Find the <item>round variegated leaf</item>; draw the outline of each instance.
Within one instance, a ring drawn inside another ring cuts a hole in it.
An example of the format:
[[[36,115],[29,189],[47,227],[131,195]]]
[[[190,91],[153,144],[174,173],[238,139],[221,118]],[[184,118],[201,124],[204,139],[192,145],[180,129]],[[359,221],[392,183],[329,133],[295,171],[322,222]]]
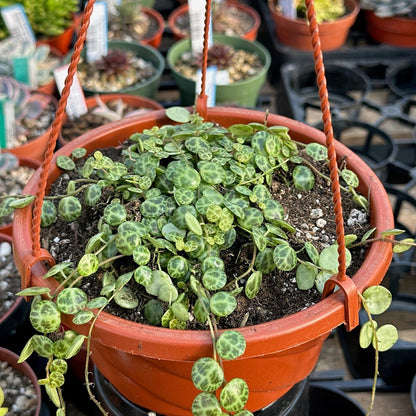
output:
[[[306,290],[310,289],[314,286],[315,280],[316,277],[318,273],[318,269],[316,267],[310,266],[304,264],[300,264],[297,268],[296,273],[296,280],[298,288],[302,290]]]
[[[273,259],[278,269],[284,271],[289,271],[293,270],[296,266],[298,261],[296,253],[293,248],[286,244],[280,244],[275,247],[273,254]]]
[[[237,302],[234,296],[228,292],[217,292],[211,297],[210,302],[210,308],[211,312],[220,317],[227,316],[231,314],[235,309],[237,305]]]
[[[324,146],[320,144],[316,143],[309,143],[305,148],[305,152],[315,160],[318,161],[324,161],[328,159],[328,155],[327,148]]]
[[[224,287],[227,281],[227,277],[225,272],[221,269],[217,269],[211,268],[207,270],[206,270],[203,275],[202,277],[202,281],[206,289],[213,291],[218,290]]]
[[[247,402],[249,394],[249,389],[247,383],[243,379],[239,378],[234,378],[227,383],[223,388],[220,394],[220,403],[227,411],[231,412],[235,412],[243,409]]]
[[[377,315],[382,313],[386,311],[389,307],[391,303],[392,299],[392,294],[388,289],[383,286],[377,285],[379,286],[372,286],[366,289],[363,293],[363,297],[369,310],[372,315]]]
[[[167,266],[167,270],[169,275],[173,278],[182,278],[186,276],[189,270],[189,267],[188,262],[184,257],[177,255],[178,256],[174,256],[168,261]]]
[[[237,358],[241,356],[245,352],[246,346],[246,342],[244,336],[237,331],[233,330],[227,330],[221,334],[216,342],[215,347],[219,355],[223,359],[228,360],[232,360]]]
[[[84,309],[87,303],[88,299],[86,294],[81,289],[77,288],[65,288],[58,294],[56,303],[58,308],[61,312],[65,314],[69,314],[73,315]]]
[[[197,360],[194,364],[192,368],[191,376],[194,386],[198,389],[207,392],[212,392],[218,389],[222,384],[224,380],[224,375],[223,371],[221,367],[214,359],[208,357],[204,357]]]
[[[263,251],[258,253],[256,257],[255,264],[255,268],[265,274],[267,274],[274,270],[276,267],[276,265],[273,258],[273,249],[268,247]]]
[[[315,183],[315,178],[313,173],[310,168],[302,165],[299,165],[294,168],[292,175],[294,182],[295,188],[304,191],[308,191],[312,189]]]
[[[139,301],[137,297],[132,290],[127,286],[123,286],[122,288],[115,293],[114,298],[115,303],[116,303],[120,306],[125,309],[134,309],[138,306],[139,302]]]
[[[202,392],[196,396],[192,404],[192,412],[193,416],[222,416],[224,415],[221,409],[221,407],[215,395],[211,393],[206,392]]]

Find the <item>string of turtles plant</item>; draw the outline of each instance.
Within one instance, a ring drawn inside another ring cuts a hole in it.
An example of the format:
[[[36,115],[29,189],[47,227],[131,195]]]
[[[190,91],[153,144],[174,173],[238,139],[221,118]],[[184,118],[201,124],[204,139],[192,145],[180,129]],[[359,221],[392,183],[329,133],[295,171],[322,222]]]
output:
[[[59,333],[62,314],[73,315],[74,324],[91,323],[88,344],[96,317],[112,301],[126,309],[137,309],[139,301],[133,288],[138,286],[152,297],[144,306],[144,316],[149,324],[176,329],[185,329],[190,321],[195,320],[209,327],[213,343],[212,357],[203,357],[195,362],[191,374],[194,385],[202,392],[193,400],[192,411],[195,416],[232,414],[246,416],[253,414],[245,408],[250,389],[242,378],[226,380],[221,362],[238,358],[245,352],[245,338],[236,330],[230,329],[218,336],[218,322],[235,311],[239,293],[252,300],[259,292],[263,275],[275,270],[296,271],[296,280],[300,290],[315,287],[321,292],[326,279],[338,272],[336,243],[319,252],[310,242],[303,242],[300,250],[290,246],[296,231],[286,220],[283,206],[272,198],[269,187],[276,177],[291,182],[296,189],[307,191],[313,188],[317,172],[299,152],[299,145],[291,139],[285,126],[267,126],[267,114],[264,123],[235,124],[227,128],[209,122],[183,108],[175,107],[166,110],[167,116],[177,124],[154,127],[132,135],[128,147],[123,149],[123,162],[114,161],[98,150],[87,157],[85,149],[75,149],[70,157],[61,155],[55,161],[63,171],[78,171],[78,178],[69,181],[65,195],[47,196],[44,200],[41,219],[42,227],[52,227],[58,215],[67,222],[76,221],[85,206],[95,206],[102,201],[104,192],[111,189],[112,199],[108,201],[108,191],[97,231],[86,244],[85,253],[75,266],[68,261],[57,264],[49,269],[44,278],[54,278],[60,283],[56,292],[44,287],[30,287],[18,293],[22,296],[33,296],[29,320],[38,334],[32,336],[21,353],[20,361],[26,360],[34,351],[48,359],[45,379],[39,380],[58,409],[57,416],[66,414],[62,392],[68,360],[79,351],[86,337],[71,330]],[[253,243],[252,258],[247,269],[234,279],[227,275],[221,254],[233,246],[237,239]],[[358,180],[355,174],[344,167],[340,173],[345,182],[344,190],[348,191],[361,208],[368,208],[367,200],[357,193]],[[82,279],[97,273],[101,276],[102,286],[100,296],[90,299],[80,287]],[[395,342],[394,335],[373,325],[372,341],[378,351]],[[9,197],[0,205],[0,214],[32,202],[33,196]],[[327,161],[326,147],[315,143],[304,146],[306,154],[314,160],[321,162]],[[363,294],[363,304],[370,313],[375,313],[368,305],[380,303],[388,307],[385,296],[379,296],[377,291],[367,299]],[[120,275],[116,267],[116,259],[131,258],[135,267]],[[380,238],[401,249],[415,244],[393,241],[389,236],[399,231],[385,232]],[[346,236],[348,246],[368,243],[374,230],[370,230],[358,243],[355,236]],[[289,181],[287,177],[291,165],[295,165]],[[86,384],[89,389],[88,372],[86,366]],[[372,333],[366,329],[367,342]],[[139,208],[132,214],[132,204]],[[347,261],[352,259],[347,248]]]

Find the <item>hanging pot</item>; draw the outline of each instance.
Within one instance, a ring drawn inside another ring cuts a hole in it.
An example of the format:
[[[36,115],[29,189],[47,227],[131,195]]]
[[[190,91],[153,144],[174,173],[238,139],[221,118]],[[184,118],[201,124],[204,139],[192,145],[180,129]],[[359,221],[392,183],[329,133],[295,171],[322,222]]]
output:
[[[165,415],[180,416],[190,415],[191,402],[198,392],[193,385],[190,376],[193,363],[199,358],[212,353],[212,340],[209,331],[185,331],[149,326],[131,322],[103,312],[96,321],[91,340],[92,359],[100,372],[110,381],[121,394],[134,403]],[[294,385],[308,376],[316,364],[324,341],[332,330],[346,321],[346,310],[342,291],[337,291],[308,309],[271,322],[237,329],[246,338],[247,346],[245,354],[236,360],[224,362],[225,372],[229,378],[240,377],[247,381],[250,391],[247,408],[253,411],[263,408],[285,394]],[[136,132],[153,127],[171,123],[163,111],[156,111],[140,117],[133,117],[109,124],[85,134],[62,148],[54,156],[70,154],[73,149],[83,146],[89,152],[102,148],[118,145],[120,137],[126,137]],[[43,262],[31,256],[31,206],[20,210],[16,213],[13,231],[15,260],[22,277],[22,286],[48,286],[54,291],[58,286],[57,280],[41,278],[47,270]],[[351,151],[340,143],[335,143],[335,148],[339,157],[346,156],[348,167],[356,173],[360,181],[359,191],[365,195],[370,195],[371,223],[379,231],[393,228],[393,217],[388,197],[382,185],[374,173]],[[360,293],[369,286],[379,284],[391,261],[392,249],[390,244],[378,242],[372,244],[364,261],[352,279]],[[215,107],[208,108],[206,120],[229,126],[233,124],[251,122],[264,123],[264,112],[243,109]],[[280,125],[287,126],[292,139],[306,143],[315,142],[325,144],[324,133],[304,124],[276,115],[269,115],[267,121],[269,125]],[[32,193],[36,191],[40,173],[39,169],[25,189],[24,193]],[[64,319],[64,324],[84,334],[88,333],[89,325],[75,326],[69,317]],[[61,173],[53,162],[48,174],[48,187]],[[43,252],[42,259],[51,256]]]
[[[312,44],[309,26],[306,20],[298,18],[294,19],[289,18],[281,14],[276,11],[276,0],[268,0],[269,9],[275,25],[275,30],[278,41],[283,44],[292,48],[307,51],[312,51]],[[345,44],[348,34],[350,28],[354,23],[357,17],[359,11],[359,7],[356,0],[345,0],[344,3],[349,13],[331,22],[323,22],[319,24],[320,39],[322,51],[327,51],[337,49],[341,47]]]
[[[216,90],[216,105],[232,105],[255,108],[260,91],[266,79],[267,73],[271,63],[271,58],[270,54],[266,48],[258,42],[254,41],[249,41],[244,39],[222,35],[214,35],[214,43],[227,45],[237,50],[243,50],[258,55],[264,67],[256,74],[244,80],[225,85],[217,85]],[[182,54],[191,50],[191,43],[190,39],[182,39],[174,44],[168,51],[167,58],[167,63],[180,90],[181,104],[185,106],[193,105],[195,101],[195,91],[196,85],[195,81],[184,76],[175,69],[175,64]]]

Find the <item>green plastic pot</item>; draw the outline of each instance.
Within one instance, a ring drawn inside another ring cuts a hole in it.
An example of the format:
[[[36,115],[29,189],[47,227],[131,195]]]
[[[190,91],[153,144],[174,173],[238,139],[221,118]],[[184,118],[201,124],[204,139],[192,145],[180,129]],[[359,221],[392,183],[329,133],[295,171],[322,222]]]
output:
[[[142,58],[147,61],[152,63],[156,69],[156,73],[152,77],[141,83],[135,84],[121,89],[117,91],[111,91],[113,93],[137,95],[150,98],[154,98],[159,87],[161,77],[165,67],[165,62],[163,57],[159,51],[153,47],[137,43],[124,41],[118,40],[120,41],[108,41],[108,50],[115,49],[126,51],[133,51],[135,55]],[[92,96],[92,95],[109,93],[110,91],[107,90],[95,90],[83,87],[82,86],[85,96]],[[66,57],[66,63],[69,63],[72,54]],[[82,58],[85,59],[85,48],[81,54]]]
[[[254,108],[256,105],[260,90],[264,84],[271,61],[271,56],[267,49],[257,41],[250,41],[240,38],[223,35],[214,35],[214,43],[221,43],[232,47],[236,49],[244,50],[251,53],[256,53],[260,58],[264,66],[262,70],[254,76],[242,81],[226,85],[218,85],[216,88],[216,105],[227,105]],[[174,65],[183,53],[191,50],[191,43],[190,39],[184,39],[175,43],[169,48],[167,56],[167,63],[171,70],[175,81],[180,91],[181,105],[188,106],[195,104],[195,89],[196,85],[195,81],[185,77],[174,69]]]

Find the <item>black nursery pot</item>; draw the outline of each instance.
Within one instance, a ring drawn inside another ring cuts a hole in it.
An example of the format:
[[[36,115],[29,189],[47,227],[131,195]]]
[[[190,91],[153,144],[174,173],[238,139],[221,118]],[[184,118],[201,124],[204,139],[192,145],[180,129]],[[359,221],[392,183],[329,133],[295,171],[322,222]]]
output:
[[[332,416],[336,414],[338,416],[365,416],[365,411],[358,403],[343,392],[327,385],[327,383],[323,384],[311,382],[306,378],[293,387],[283,396],[276,401],[265,408],[255,413],[255,416]],[[132,403],[122,396],[102,374],[94,367],[93,371],[94,375],[95,394],[105,410],[112,416],[149,416],[149,410],[140,407]]]

